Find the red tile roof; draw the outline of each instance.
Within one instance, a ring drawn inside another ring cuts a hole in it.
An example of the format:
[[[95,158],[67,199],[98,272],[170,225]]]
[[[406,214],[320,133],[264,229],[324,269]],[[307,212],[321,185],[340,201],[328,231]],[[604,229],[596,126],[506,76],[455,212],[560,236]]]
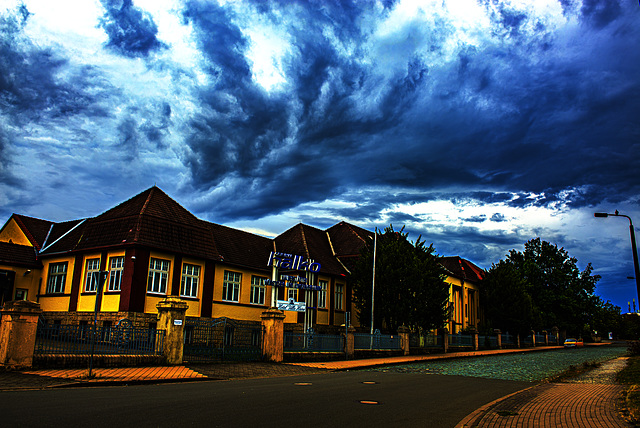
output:
[[[247,232],[212,223],[207,223],[220,256],[219,260],[230,264],[258,269],[262,269],[266,271],[271,270],[267,266],[269,255],[274,249],[273,239],[264,237]]]
[[[316,228],[300,223],[275,238],[276,251],[301,256],[313,261],[321,264],[321,273],[344,275],[348,272],[335,256],[332,249],[326,232]]]
[[[485,275],[485,271],[469,261],[458,256],[452,256],[448,257],[441,257],[440,262],[445,269],[454,277],[468,281],[477,282],[482,280]]]
[[[0,242],[0,264],[2,264],[32,268],[42,268],[42,264],[36,259],[36,251],[34,247],[3,242]]]
[[[60,227],[59,233],[65,228],[66,235],[58,233],[48,239],[49,244],[43,248],[43,255],[62,252],[81,251],[136,244],[159,250],[163,250],[208,259],[219,259],[211,232],[205,222],[201,221],[158,188],[154,186],[98,216],[79,223],[74,223],[75,228],[69,228],[70,224]]]

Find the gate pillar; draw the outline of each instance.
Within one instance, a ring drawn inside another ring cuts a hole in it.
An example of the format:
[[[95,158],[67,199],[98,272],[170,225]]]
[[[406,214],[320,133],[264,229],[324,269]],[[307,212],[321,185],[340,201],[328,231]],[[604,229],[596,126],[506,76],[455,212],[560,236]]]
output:
[[[263,344],[262,348],[263,358],[268,361],[277,362],[282,362],[284,355],[284,322],[285,316],[284,312],[275,308],[271,308],[263,312],[261,316],[263,329]]]
[[[6,302],[3,309],[0,311],[1,315],[0,334],[0,366],[15,368],[31,367],[33,361],[38,321],[39,317],[42,312],[40,308],[40,304],[35,302],[18,300]]]
[[[410,354],[410,329],[404,325],[399,327],[398,332],[399,337],[400,335],[401,346],[403,353],[405,356]]]
[[[175,296],[169,296],[157,304],[159,322],[157,328],[165,331],[165,336],[163,346],[163,354],[166,360],[167,364],[174,365],[182,364],[183,358],[183,349],[184,341],[183,334],[184,330],[185,314],[188,307],[188,303]]]

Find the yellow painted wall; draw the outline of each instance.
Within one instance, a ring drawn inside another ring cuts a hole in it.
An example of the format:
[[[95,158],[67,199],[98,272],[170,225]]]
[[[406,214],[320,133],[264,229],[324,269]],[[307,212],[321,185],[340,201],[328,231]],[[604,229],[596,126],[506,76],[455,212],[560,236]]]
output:
[[[75,259],[72,257],[63,258],[55,258],[43,261],[43,270],[42,281],[39,287],[39,292],[40,296],[39,300],[42,311],[67,311],[69,307],[72,279],[75,266]],[[67,262],[67,269],[65,281],[64,290],[60,295],[45,295],[48,278],[49,266],[51,263]]]
[[[38,269],[31,269],[9,266],[0,264],[0,270],[15,271],[14,292],[12,299],[16,299],[16,289],[23,289],[27,290],[27,295],[26,300],[37,301],[38,287],[41,276],[41,271]]]
[[[17,224],[14,219],[10,219],[10,220],[0,232],[0,242],[11,242],[15,244],[21,245],[32,246],[32,245]]]

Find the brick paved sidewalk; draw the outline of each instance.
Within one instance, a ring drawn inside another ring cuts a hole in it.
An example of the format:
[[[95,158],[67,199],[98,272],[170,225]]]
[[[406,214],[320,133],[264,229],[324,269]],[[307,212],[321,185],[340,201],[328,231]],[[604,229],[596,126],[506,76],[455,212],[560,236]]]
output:
[[[540,384],[497,400],[484,406],[468,416],[459,423],[456,428],[470,427],[485,428],[525,428],[529,427],[542,428],[570,427],[585,428],[605,428],[630,427],[618,412],[617,403],[626,386],[615,384],[613,380],[615,373],[624,361],[624,357],[603,364],[602,368],[578,377],[569,383],[554,383]]]

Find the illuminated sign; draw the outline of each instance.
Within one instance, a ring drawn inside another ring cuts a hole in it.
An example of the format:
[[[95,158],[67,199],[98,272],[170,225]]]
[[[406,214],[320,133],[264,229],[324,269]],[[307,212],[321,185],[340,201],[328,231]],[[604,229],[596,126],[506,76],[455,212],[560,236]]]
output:
[[[264,285],[269,285],[279,287],[285,287],[297,289],[316,291],[320,291],[321,287],[317,285],[313,285],[308,283],[305,277],[286,275],[282,275],[280,280],[276,280],[264,279]]]
[[[287,311],[306,312],[306,304],[303,302],[296,302],[292,299],[287,300],[289,301],[279,300],[277,302],[277,308],[280,310]]]
[[[304,259],[300,256],[277,252],[271,252],[269,258],[267,265],[282,269],[301,270],[312,272],[319,272],[321,267],[319,263],[312,262]]]

